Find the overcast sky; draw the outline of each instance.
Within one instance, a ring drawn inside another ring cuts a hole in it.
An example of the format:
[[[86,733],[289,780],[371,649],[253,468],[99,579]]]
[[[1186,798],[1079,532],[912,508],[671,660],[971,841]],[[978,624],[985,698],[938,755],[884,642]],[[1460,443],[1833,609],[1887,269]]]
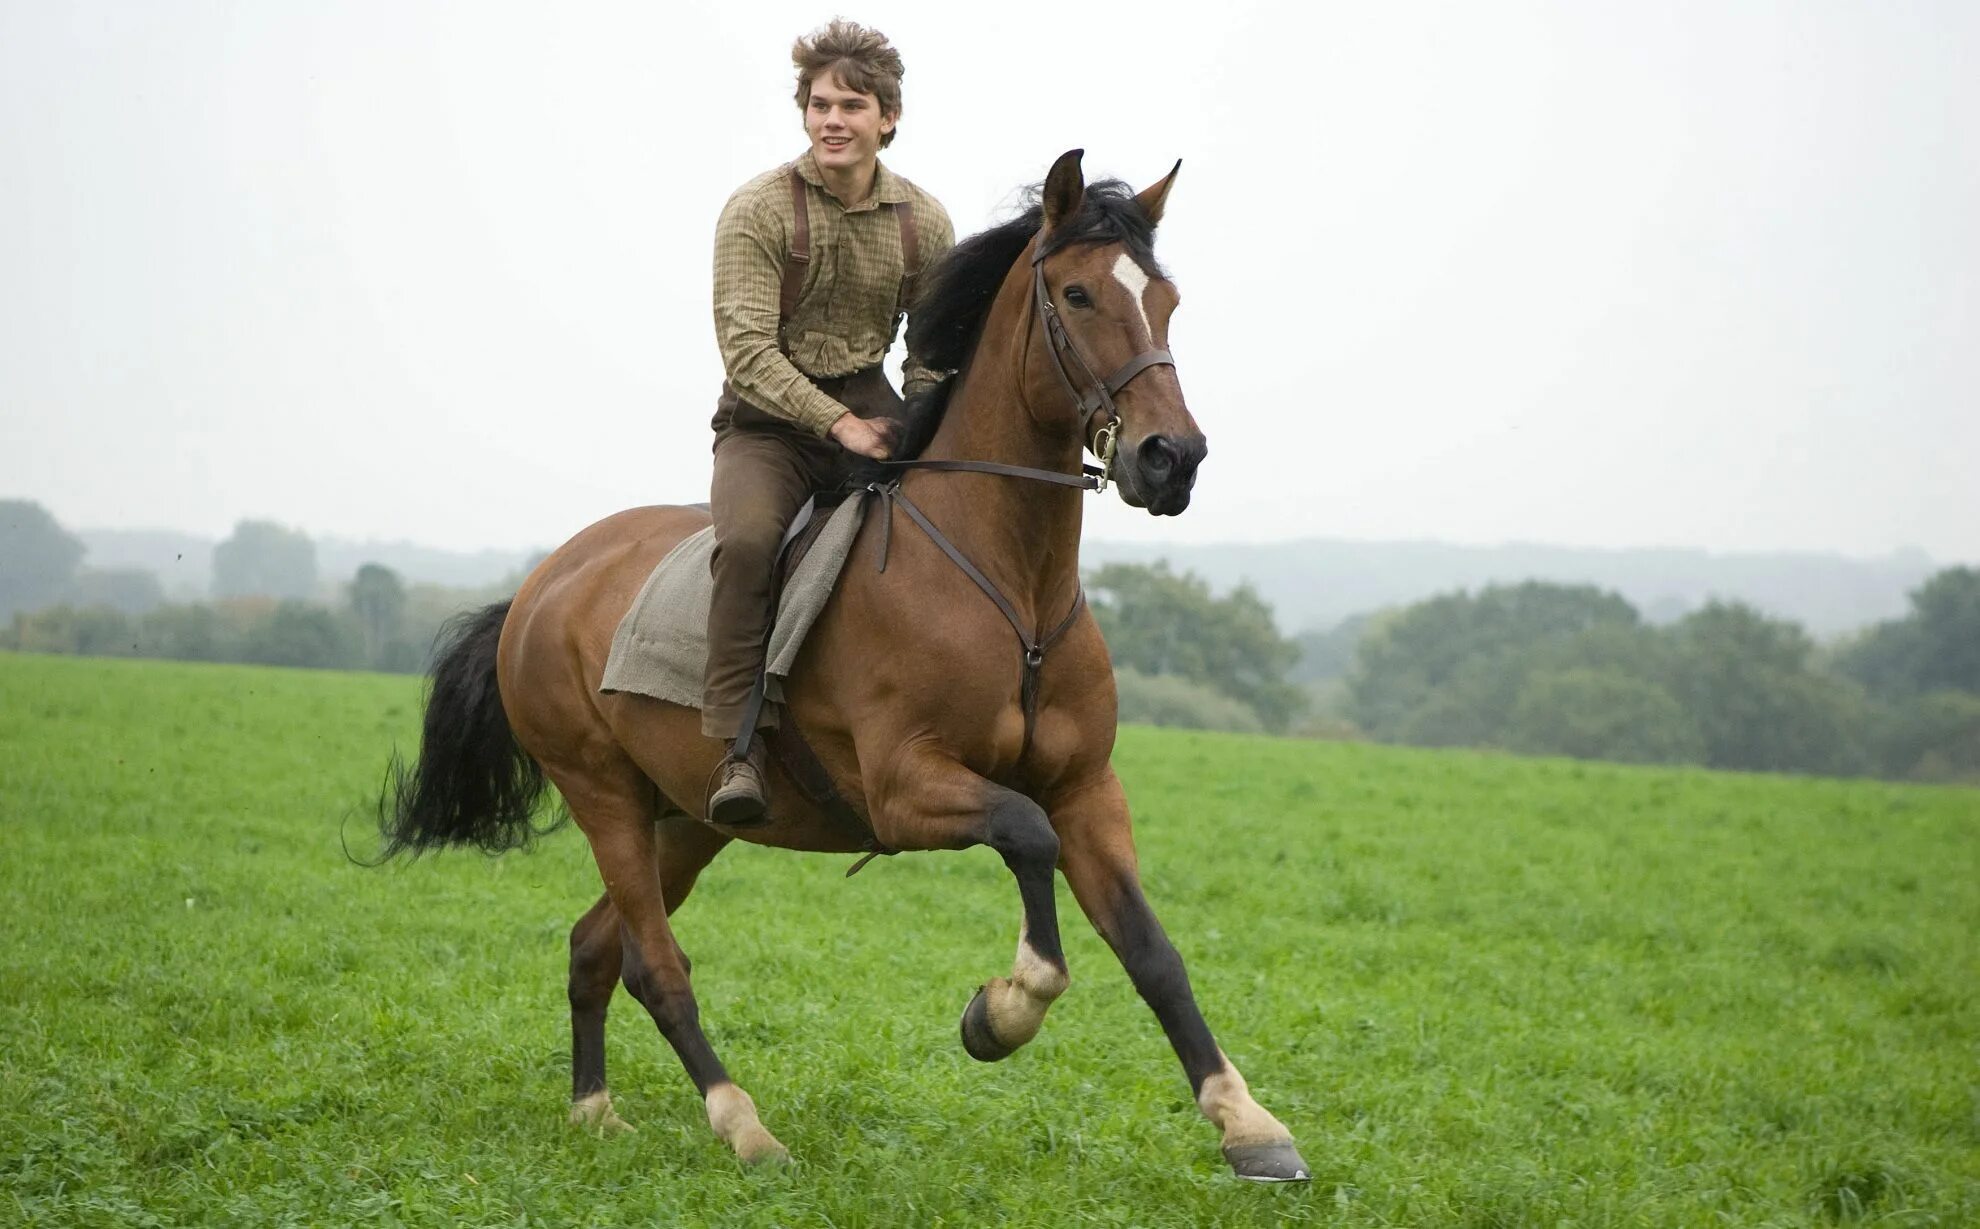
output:
[[[1171,335],[1185,391],[1212,444],[1191,511],[1176,521],[1090,501],[1089,536],[1207,541],[1319,536],[1880,552],[1916,545],[1945,560],[1980,558],[1980,5],[1969,3],[1040,4],[939,5],[922,2],[845,10],[887,32],[907,57],[906,112],[888,163],[943,199],[963,234],[990,224],[1066,147],[1085,146],[1088,169],[1144,184],[1185,159],[1157,247],[1183,293]],[[110,3],[0,0],[0,495],[38,499],[70,527],[171,527],[222,536],[239,517],[270,517],[320,535],[409,539],[453,548],[547,546],[622,506],[706,498],[710,413],[722,374],[708,311],[711,229],[732,188],[803,149],[786,54],[791,37],[834,14],[812,4]]]

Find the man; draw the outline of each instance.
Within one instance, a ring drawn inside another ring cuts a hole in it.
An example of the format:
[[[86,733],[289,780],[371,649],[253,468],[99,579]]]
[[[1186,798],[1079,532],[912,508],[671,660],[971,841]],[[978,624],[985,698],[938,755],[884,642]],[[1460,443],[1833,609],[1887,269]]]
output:
[[[758,176],[731,195],[716,229],[713,318],[727,377],[713,422],[716,434],[711,499],[715,542],[702,722],[704,735],[727,740],[730,749],[711,791],[707,816],[722,825],[750,824],[763,819],[765,784],[761,740],[751,739],[747,756],[735,753],[748,695],[763,664],[775,555],[786,529],[807,497],[844,481],[854,455],[885,460],[892,441],[892,418],[901,404],[880,370],[916,286],[953,243],[953,227],[939,201],[880,164],[879,151],[892,143],[901,114],[902,57],[878,31],[837,19],[793,44],[798,102],[810,148],[799,160]],[[904,389],[910,396],[938,378],[907,355]]]

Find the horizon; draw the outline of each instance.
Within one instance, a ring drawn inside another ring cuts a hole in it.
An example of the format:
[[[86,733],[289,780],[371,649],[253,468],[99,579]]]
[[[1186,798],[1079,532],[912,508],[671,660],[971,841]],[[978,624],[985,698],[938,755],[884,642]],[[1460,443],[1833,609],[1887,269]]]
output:
[[[1939,567],[1980,566],[1980,558],[1946,558],[1912,543],[1866,553],[1820,548],[1746,548],[1722,549],[1672,544],[1640,543],[1613,545],[1531,540],[1468,541],[1455,538],[1373,538],[1312,533],[1291,537],[1203,541],[1096,537],[1083,537],[1082,546],[1158,551],[1168,548],[1195,551],[1226,549],[1266,549],[1316,543],[1378,547],[1432,547],[1482,551],[1526,549],[1603,554],[1650,553],[1696,554],[1716,558],[1743,557],[1786,557],[1837,558],[1848,561],[1922,560]],[[332,543],[342,547],[378,546],[411,548],[453,555],[513,555],[521,557],[555,549],[563,543],[536,543],[519,547],[490,545],[455,548],[404,536],[354,536],[337,533],[318,534],[274,516],[245,516],[240,520],[269,522],[304,533],[315,543]],[[75,534],[111,534],[181,536],[216,544],[226,539],[233,529],[217,534],[158,525],[119,526],[101,525],[62,525]],[[13,497],[0,492],[0,499]]]

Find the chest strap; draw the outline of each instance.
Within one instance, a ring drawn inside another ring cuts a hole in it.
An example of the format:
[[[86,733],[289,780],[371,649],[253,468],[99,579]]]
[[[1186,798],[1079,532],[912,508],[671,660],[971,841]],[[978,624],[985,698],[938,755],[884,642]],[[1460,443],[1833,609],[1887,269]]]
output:
[[[1046,651],[1071,628],[1086,605],[1083,588],[1077,588],[1070,609],[1055,627],[1030,631],[1007,596],[949,540],[902,490],[900,480],[868,484],[864,490],[881,498],[881,533],[876,570],[885,572],[891,540],[892,509],[897,504],[931,540],[999,609],[1015,633],[1024,658],[1019,699],[1024,723],[1018,764],[1027,759],[1034,741],[1037,721],[1039,679]],[[990,463],[957,463],[955,468],[967,467],[978,471],[1064,480],[1067,476],[1010,467],[989,468]]]
[[[792,351],[787,336],[787,328],[797,309],[811,257],[807,183],[793,163],[788,177],[792,198],[794,221],[791,246],[783,266],[779,299],[778,342],[780,350],[788,357]],[[897,300],[894,324],[897,331],[913,299],[919,260],[917,228],[911,201],[886,205],[893,214],[899,230],[903,268]]]

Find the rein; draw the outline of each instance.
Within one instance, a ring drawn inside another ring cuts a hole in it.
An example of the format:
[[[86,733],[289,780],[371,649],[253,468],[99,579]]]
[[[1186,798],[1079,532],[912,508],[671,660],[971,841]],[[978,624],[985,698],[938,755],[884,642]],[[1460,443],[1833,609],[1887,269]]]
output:
[[[1110,480],[1121,420],[1113,397],[1142,372],[1156,366],[1175,366],[1170,351],[1155,348],[1136,355],[1104,380],[1099,378],[1073,341],[1048,293],[1041,264],[1046,254],[1041,244],[1032,257],[1034,310],[1044,322],[1054,369],[1080,416],[1080,437],[1101,463],[1097,466],[1083,464],[1077,474],[990,461],[923,459],[880,462],[889,469],[981,473],[1104,492]],[[934,524],[904,493],[900,479],[868,483],[864,490],[881,498],[884,508],[878,570],[885,572],[892,531],[892,506],[896,503],[995,605],[1013,627],[1025,659],[1020,695],[1024,729],[1019,761],[1028,758],[1036,728],[1038,681],[1046,651],[1068,630],[1086,605],[1083,588],[1078,588],[1071,609],[1057,625],[1040,636],[1027,629],[1012,602]],[[1083,395],[1066,363],[1069,357],[1089,389]],[[1096,432],[1092,421],[1104,411],[1104,416]]]

